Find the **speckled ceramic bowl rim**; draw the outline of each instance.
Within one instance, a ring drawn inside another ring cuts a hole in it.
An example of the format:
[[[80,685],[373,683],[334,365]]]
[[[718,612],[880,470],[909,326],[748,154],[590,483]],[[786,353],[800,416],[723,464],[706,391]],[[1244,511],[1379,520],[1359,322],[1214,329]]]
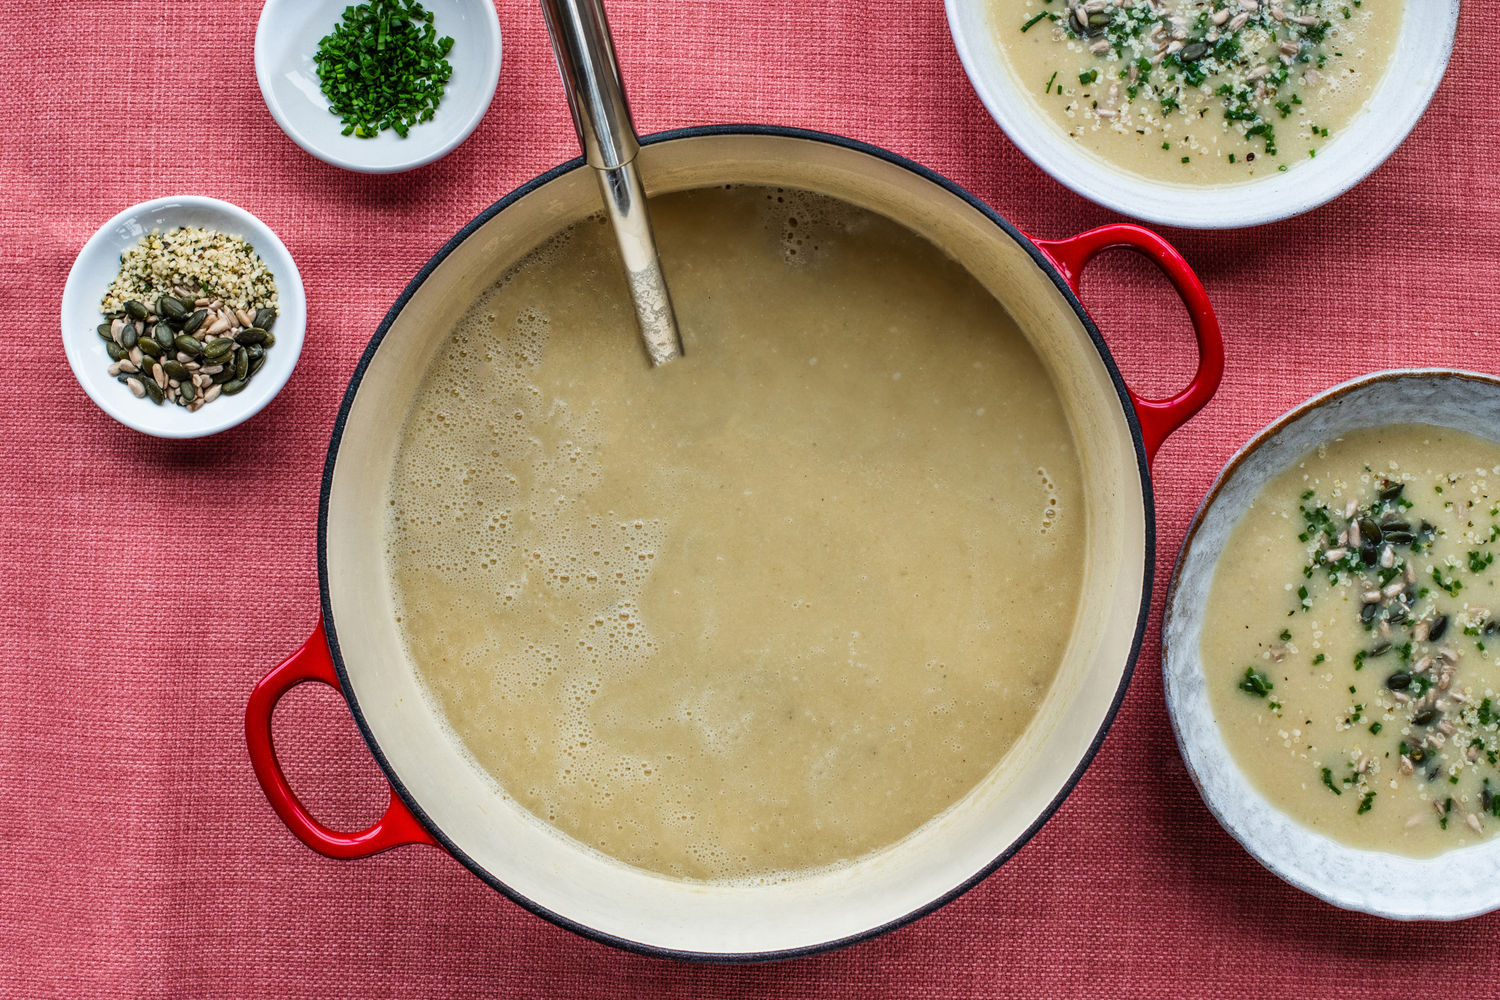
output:
[[[1409,864],[1434,871],[1450,867],[1455,857],[1470,852],[1494,853],[1500,849],[1500,841],[1491,840],[1423,860],[1347,847],[1289,818],[1245,782],[1251,801],[1219,800],[1207,787],[1200,770],[1204,751],[1193,742],[1179,714],[1185,710],[1173,680],[1173,657],[1193,655],[1196,649],[1178,653],[1171,640],[1183,603],[1206,604],[1207,590],[1186,594],[1181,586],[1183,573],[1204,522],[1226,488],[1258,450],[1313,413],[1371,386],[1408,380],[1455,379],[1488,387],[1500,398],[1500,378],[1489,374],[1449,368],[1386,369],[1352,379],[1319,393],[1285,413],[1263,428],[1229,460],[1206,494],[1187,531],[1169,582],[1161,629],[1164,693],[1173,731],[1184,763],[1207,808],[1228,834],[1268,870],[1291,885],[1336,906],[1397,920],[1457,920],[1500,909],[1500,881],[1493,881],[1488,899],[1484,903],[1443,910],[1432,897],[1425,907],[1400,906],[1343,892],[1341,886],[1309,876],[1307,868],[1287,862],[1297,846],[1280,839],[1271,844],[1265,832],[1253,830],[1244,820],[1255,810],[1269,810],[1286,819],[1305,846],[1333,852],[1343,859],[1385,863]],[[1195,657],[1191,668],[1201,672],[1201,659]],[[1234,762],[1225,747],[1223,756]]]

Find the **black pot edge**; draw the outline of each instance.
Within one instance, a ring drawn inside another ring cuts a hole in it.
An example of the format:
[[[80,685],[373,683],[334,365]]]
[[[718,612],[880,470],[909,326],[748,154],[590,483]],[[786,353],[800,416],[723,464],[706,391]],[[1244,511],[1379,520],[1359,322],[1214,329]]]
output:
[[[1112,381],[1133,440],[1142,489],[1145,543],[1141,604],[1130,649],[1117,690],[1096,735],[1071,776],[1033,824],[991,862],[962,883],[928,903],[886,923],[846,937],[797,948],[755,953],[710,953],[664,948],[605,933],[552,911],[510,888],[459,849],[429,818],[395,774],[358,706],[340,650],[329,591],[326,547],[329,498],[338,449],[348,416],[362,378],[390,327],[414,293],[454,249],[506,207],[559,176],[584,165],[582,156],[558,165],[518,187],[470,221],[421,268],[393,303],[355,367],[331,432],[319,499],[317,550],[320,601],[331,656],[352,715],[369,750],[402,802],[445,850],[481,880],[513,902],[553,924],[600,943],[636,954],[703,963],[754,963],[819,955],[889,933],[951,902],[981,882],[1018,852],[1057,811],[1094,759],[1124,700],[1143,642],[1151,603],[1155,558],[1154,499],[1141,428],[1127,388],[1101,334],[1053,262],[1026,235],[969,191],[925,166],[872,144],[829,133],[781,126],[739,124],[679,128],[642,137],[642,145],[707,136],[740,135],[776,136],[812,140],[857,151],[906,169],[966,201],[1022,246],[1052,281],[1082,322]]]

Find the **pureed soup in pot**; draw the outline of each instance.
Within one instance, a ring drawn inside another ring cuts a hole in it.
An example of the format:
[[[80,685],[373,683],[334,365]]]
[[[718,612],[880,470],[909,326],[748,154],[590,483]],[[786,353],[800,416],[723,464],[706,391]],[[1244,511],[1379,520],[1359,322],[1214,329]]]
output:
[[[407,422],[389,487],[388,567],[409,656],[453,736],[506,793],[554,828],[620,861],[668,876],[716,881],[777,879],[857,858],[896,842],[952,806],[998,765],[1033,717],[1061,662],[1079,599],[1085,523],[1080,467],[1062,405],[1042,364],[994,296],[931,244],[886,218],[802,191],[723,186],[653,198],[652,213],[687,346],[686,358],[652,371],[643,361],[610,230],[597,219],[569,228],[507,273],[457,324],[429,368]]]

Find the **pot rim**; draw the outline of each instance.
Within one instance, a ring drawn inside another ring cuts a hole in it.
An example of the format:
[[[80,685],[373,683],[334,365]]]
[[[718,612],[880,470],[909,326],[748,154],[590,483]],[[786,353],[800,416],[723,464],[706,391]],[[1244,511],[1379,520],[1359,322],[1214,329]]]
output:
[[[1144,544],[1140,607],[1120,680],[1098,730],[1070,776],[1033,822],[1001,853],[960,884],[899,917],[844,937],[797,947],[763,952],[701,952],[658,946],[604,932],[548,908],[511,888],[491,871],[474,861],[428,816],[396,774],[359,706],[338,641],[336,620],[330,594],[327,548],[329,504],[337,456],[347,419],[365,373],[392,325],[413,295],[458,246],[512,204],[560,176],[586,166],[581,155],[553,167],[515,188],[469,221],[428,260],[402,290],[372,336],[352,373],[332,428],[320,488],[317,537],[317,562],[321,609],[329,650],[343,695],[366,746],[396,795],[439,845],[480,880],[532,914],[590,940],[636,954],[703,963],[752,963],[817,955],[881,936],[931,913],[974,888],[1024,847],[1071,794],[1100,748],[1122,704],[1140,654],[1152,601],[1155,560],[1154,497],[1141,425],[1127,387],[1100,332],[1056,264],[1032,239],[967,189],[930,168],[873,144],[822,131],[762,124],[717,124],[668,130],[641,137],[641,146],[716,136],[759,136],[808,140],[862,153],[910,172],[966,202],[1022,247],[1049,279],[1079,319],[1108,374],[1132,440],[1141,485]]]

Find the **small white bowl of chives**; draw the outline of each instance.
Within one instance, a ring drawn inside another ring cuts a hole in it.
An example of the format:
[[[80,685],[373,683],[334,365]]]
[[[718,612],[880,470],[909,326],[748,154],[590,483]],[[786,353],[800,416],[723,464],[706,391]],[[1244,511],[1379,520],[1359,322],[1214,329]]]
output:
[[[348,0],[267,0],[260,16],[253,50],[257,79],[269,112],[288,137],[315,158],[355,172],[396,173],[433,162],[455,149],[475,130],[487,111],[495,93],[501,62],[501,32],[492,0],[375,0],[357,5],[357,18],[372,29],[375,46],[415,25],[419,33],[429,24],[437,51],[425,48],[407,64],[410,73],[385,84],[410,97],[441,94],[428,120],[403,121],[404,136],[395,128],[351,127],[333,110],[321,78],[318,58],[322,41],[343,26],[345,33],[352,27],[345,17]],[[334,94],[348,93],[350,101],[365,93],[358,80],[332,81]],[[444,59],[452,69],[448,79],[434,88],[431,75],[443,72],[434,63]],[[416,19],[404,14],[417,5]]]
[[[304,340],[307,314],[304,287],[292,257],[275,233],[251,213],[222,200],[197,196],[159,198],[130,207],[106,222],[83,246],[64,285],[60,316],[61,334],[66,357],[82,389],[105,413],[124,425],[153,436],[178,439],[202,437],[236,426],[262,410],[283,388],[298,361]],[[165,234],[182,227],[201,228],[245,240],[269,270],[276,284],[276,315],[271,330],[276,342],[265,352],[263,365],[234,395],[221,395],[192,412],[181,406],[140,397],[109,372],[112,359],[97,329],[105,318],[100,304],[121,270],[121,255],[154,231]]]

